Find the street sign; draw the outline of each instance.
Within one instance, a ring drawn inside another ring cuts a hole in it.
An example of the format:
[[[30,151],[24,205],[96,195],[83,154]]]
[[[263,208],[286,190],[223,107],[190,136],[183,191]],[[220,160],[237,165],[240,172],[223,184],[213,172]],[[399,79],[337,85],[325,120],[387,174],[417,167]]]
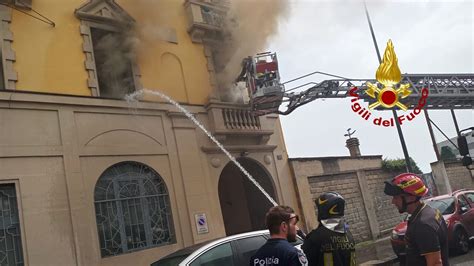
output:
[[[198,213],[200,214],[195,214],[195,218],[197,233],[200,234],[204,234],[209,232],[208,228],[207,219],[205,213]]]

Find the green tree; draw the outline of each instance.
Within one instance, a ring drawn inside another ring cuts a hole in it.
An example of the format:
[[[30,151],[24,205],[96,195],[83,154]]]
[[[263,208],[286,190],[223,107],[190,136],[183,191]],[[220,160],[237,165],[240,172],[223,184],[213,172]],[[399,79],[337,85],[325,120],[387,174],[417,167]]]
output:
[[[382,169],[392,172],[399,173],[406,172],[406,166],[405,159],[398,159],[400,158],[395,159],[391,159],[385,158],[382,162]],[[423,174],[422,173],[421,169],[417,166],[416,162],[410,157],[409,159],[410,163],[413,173],[419,174]]]
[[[447,146],[443,146],[442,148],[441,146],[441,155],[440,155],[442,160],[451,160],[456,158],[455,154],[454,153],[451,148],[452,147]]]

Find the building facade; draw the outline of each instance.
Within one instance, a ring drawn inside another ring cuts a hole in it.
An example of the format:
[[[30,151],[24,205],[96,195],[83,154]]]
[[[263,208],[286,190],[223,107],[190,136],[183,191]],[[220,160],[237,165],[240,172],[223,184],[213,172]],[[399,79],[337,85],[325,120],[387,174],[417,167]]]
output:
[[[148,265],[163,256],[181,248],[226,235],[262,228],[265,211],[272,205],[202,131],[175,107],[156,96],[147,94],[141,101],[131,103],[122,99],[124,95],[141,89],[160,90],[185,106],[229,151],[278,203],[297,207],[297,198],[278,116],[274,115],[254,117],[247,104],[226,102],[216,96],[215,73],[209,40],[219,35],[215,16],[209,16],[210,11],[223,12],[223,8],[210,1],[80,0],[55,1],[49,0],[11,0],[8,6],[0,6],[2,49],[2,84],[0,91],[0,193],[2,199],[0,223],[0,262],[7,265]],[[49,25],[24,14],[35,15],[37,10],[55,24]]]

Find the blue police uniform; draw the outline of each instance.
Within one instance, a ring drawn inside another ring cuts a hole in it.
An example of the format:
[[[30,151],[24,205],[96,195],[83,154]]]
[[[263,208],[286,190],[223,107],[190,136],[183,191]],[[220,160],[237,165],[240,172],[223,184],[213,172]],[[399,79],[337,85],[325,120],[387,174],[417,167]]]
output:
[[[267,266],[271,265],[294,266],[307,266],[307,261],[304,253],[293,246],[285,239],[268,239],[266,243],[257,251],[255,255],[251,257],[249,264],[251,266]]]

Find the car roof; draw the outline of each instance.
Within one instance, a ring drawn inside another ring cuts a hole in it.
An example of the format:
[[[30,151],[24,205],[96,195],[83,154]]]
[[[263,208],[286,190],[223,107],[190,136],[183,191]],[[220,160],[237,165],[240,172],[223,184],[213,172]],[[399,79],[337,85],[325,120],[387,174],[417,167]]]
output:
[[[448,198],[452,198],[454,196],[450,194],[444,194],[446,195],[442,195],[431,197],[424,200],[427,201],[431,201],[440,200]]]
[[[260,231],[255,231],[238,234],[206,241],[187,247],[183,248],[172,253],[160,259],[160,260],[167,259],[184,255],[191,255],[194,253],[200,253],[204,251],[213,246],[232,241],[238,239],[261,235],[269,235],[269,230],[258,230]]]
[[[469,192],[474,193],[474,190],[468,189],[458,189],[460,190],[456,190],[452,192],[452,195],[462,194],[467,193]]]
[[[474,190],[464,189],[454,190],[451,194],[445,194],[432,197],[424,199],[425,201],[429,201],[438,200],[449,198],[455,196],[469,192],[474,193]]]

